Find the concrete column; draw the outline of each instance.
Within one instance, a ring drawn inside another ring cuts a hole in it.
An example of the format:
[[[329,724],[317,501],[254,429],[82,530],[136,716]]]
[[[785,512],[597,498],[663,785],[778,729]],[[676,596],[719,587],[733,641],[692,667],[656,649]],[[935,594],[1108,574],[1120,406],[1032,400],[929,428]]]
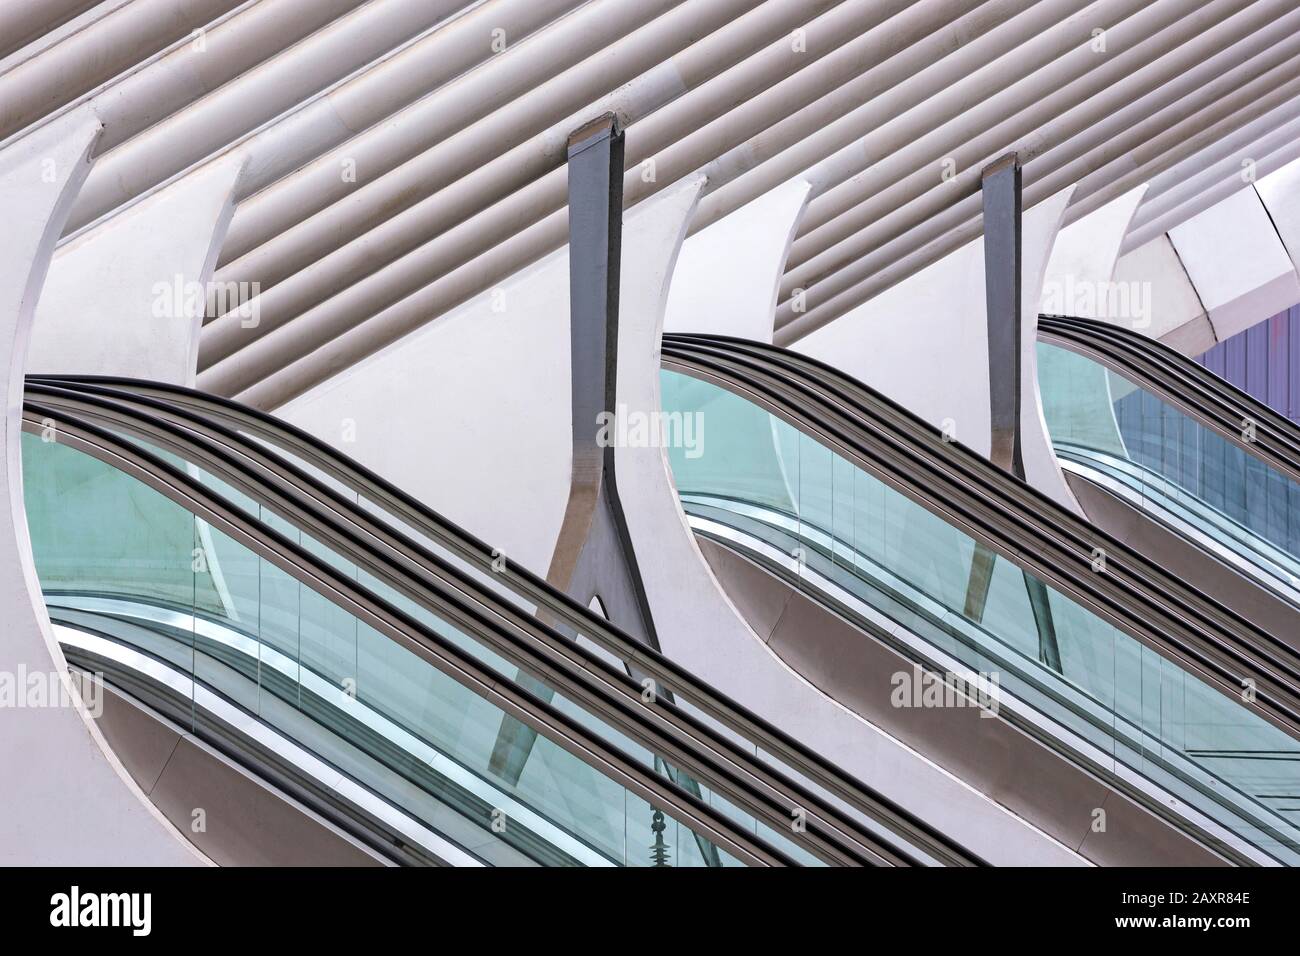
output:
[[[1,366],[7,403],[4,424],[5,465],[2,494],[9,504],[0,510],[0,601],[7,621],[0,638],[0,673],[17,682],[20,699],[27,676],[43,679],[47,686],[56,675],[71,698],[67,706],[13,706],[0,712],[0,863],[54,865],[183,865],[203,860],[147,800],[106,745],[80,696],[72,693],[64,657],[52,632],[31,554],[23,497],[20,418],[27,347],[37,300],[57,241],[79,188],[89,170],[89,153],[100,131],[100,123],[90,111],[76,111],[0,151],[0,195],[4,201],[5,227],[0,232],[0,339],[5,343],[8,361]]]

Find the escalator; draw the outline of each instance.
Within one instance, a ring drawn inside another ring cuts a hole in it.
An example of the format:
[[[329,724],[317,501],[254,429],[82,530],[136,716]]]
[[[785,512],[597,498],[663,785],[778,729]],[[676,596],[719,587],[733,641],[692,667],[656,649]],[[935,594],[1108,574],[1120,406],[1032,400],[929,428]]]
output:
[[[1045,418],[1062,470],[1081,505],[1097,523],[1123,531],[1135,525],[1130,512],[1145,514],[1163,532],[1163,552],[1190,563],[1193,551],[1203,556],[1203,579],[1220,589],[1219,598],[1266,621],[1274,632],[1295,630],[1300,610],[1300,430],[1286,418],[1166,346],[1130,331],[1087,320],[1043,315],[1040,320],[1039,377]],[[1244,577],[1257,586],[1238,595],[1232,588],[1236,577]],[[1146,525],[1147,536],[1160,533]]]
[[[946,837],[488,547],[332,449],[269,416],[193,391],[123,379],[29,379],[24,410],[24,482],[32,548],[43,594],[70,665],[272,786],[386,863],[456,865],[974,865],[981,861]],[[520,758],[499,752],[510,722],[529,728],[529,751]]]
[[[1274,635],[1102,529],[1098,529],[879,395],[827,365],[781,349],[719,336],[665,335],[661,384],[666,418],[698,415],[703,448],[669,447],[669,459],[684,509],[718,578],[763,640],[810,681],[1098,862],[1206,862],[1207,855],[1235,864],[1293,864],[1300,860],[1300,658],[1293,633]],[[968,722],[975,729],[957,730],[950,711],[940,719],[906,702],[908,668],[969,698],[992,698],[998,719]],[[1104,827],[1121,827],[1124,839],[1105,840],[1086,824],[1089,813]]]

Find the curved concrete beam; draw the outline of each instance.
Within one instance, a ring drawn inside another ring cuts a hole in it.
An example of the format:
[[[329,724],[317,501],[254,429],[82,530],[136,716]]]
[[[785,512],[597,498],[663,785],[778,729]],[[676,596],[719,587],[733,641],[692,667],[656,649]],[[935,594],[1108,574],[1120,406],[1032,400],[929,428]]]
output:
[[[1044,313],[1098,319],[1116,319],[1136,327],[1150,318],[1141,288],[1117,287],[1112,282],[1125,236],[1148,187],[1145,183],[1059,230],[1045,274],[1039,308]],[[1054,387],[1045,392],[1039,388],[1039,401],[1045,420],[1074,441],[1124,454],[1124,445],[1114,413],[1111,376],[1099,365],[1080,358],[1061,348],[1045,352],[1033,349],[1040,372],[1044,367]]]
[[[748,625],[721,588],[698,545],[678,500],[665,447],[620,447],[616,448],[620,493],[663,652],[697,675],[947,832],[959,835],[975,852],[1000,863],[1078,864],[1078,856],[833,700],[789,668]],[[681,246],[698,190],[697,182],[688,181],[658,196],[645,209],[645,229],[624,232],[618,383],[618,404],[634,414],[660,410],[659,345],[676,250]]]
[[[1112,280],[1123,242],[1134,216],[1148,189],[1147,183],[1131,190],[1084,217],[1063,227],[1056,236],[1046,268],[1039,312],[1088,318],[1104,318],[1107,299],[1100,294]]]
[[[185,385],[194,384],[201,326],[212,272],[234,210],[234,191],[244,164],[243,157],[232,156],[178,181],[129,210],[59,248],[50,267],[37,315],[28,365],[30,371],[121,375]],[[223,297],[241,305],[255,295],[251,285],[241,296],[238,289],[223,290]]]
[[[664,331],[726,334],[771,343],[776,300],[789,251],[811,192],[811,184],[800,178],[791,181],[685,239],[673,270],[664,321]],[[795,501],[775,434],[769,429],[754,435],[755,422],[747,416],[740,421],[724,423],[726,435],[714,439],[731,443],[753,469],[765,466],[785,484],[789,501]],[[771,449],[765,463],[760,464],[755,449],[761,445]],[[692,214],[693,223],[698,217],[703,203]]]
[[[101,128],[96,116],[86,110],[62,118],[0,151],[0,195],[4,196],[6,221],[0,233],[0,337],[10,358],[1,367],[7,401],[4,423],[5,461],[2,493],[8,504],[0,510],[0,596],[7,620],[0,644],[0,669],[23,696],[28,676],[67,692],[65,705],[4,708],[0,748],[0,863],[52,865],[178,865],[199,863],[203,859],[155,809],[108,748],[81,697],[73,692],[64,657],[52,632],[35,569],[27,532],[20,453],[23,381],[28,342],[37,300],[60,232],[89,168],[88,157]]]
[[[665,332],[702,332],[737,336],[771,344],[774,312],[785,262],[812,187],[806,180],[796,179],[775,189],[685,240],[673,274],[664,323]]]
[[[1255,184],[1255,188],[1294,266],[1300,272],[1300,159],[1258,180]]]
[[[979,454],[989,458],[991,447],[989,363],[985,310],[983,238],[977,239],[795,343],[792,348],[835,366],[896,401]],[[1078,511],[1052,451],[1038,399],[1036,351],[1037,311],[1051,250],[1073,187],[1027,210],[1023,216],[1022,263],[1022,450],[1027,480],[1065,506]]]
[[[1021,357],[1021,446],[1026,481],[1062,505],[1082,515],[1082,510],[1066,482],[1050,438],[1043,412],[1038,374],[1038,304],[1041,300],[1048,266],[1056,238],[1061,229],[1065,212],[1076,187],[1071,186],[1034,207],[1023,217]]]

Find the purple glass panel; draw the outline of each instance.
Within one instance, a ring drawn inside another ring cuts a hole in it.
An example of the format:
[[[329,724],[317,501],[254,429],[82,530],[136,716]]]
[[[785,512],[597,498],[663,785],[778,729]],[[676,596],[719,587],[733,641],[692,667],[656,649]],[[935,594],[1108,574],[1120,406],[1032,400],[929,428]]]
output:
[[[1300,304],[1218,344],[1197,359],[1208,369],[1294,421],[1300,422]]]

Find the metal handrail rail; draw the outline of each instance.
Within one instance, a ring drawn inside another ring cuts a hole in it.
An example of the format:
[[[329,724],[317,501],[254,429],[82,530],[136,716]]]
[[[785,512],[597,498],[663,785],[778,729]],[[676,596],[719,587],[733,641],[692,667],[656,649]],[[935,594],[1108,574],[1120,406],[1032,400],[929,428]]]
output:
[[[23,428],[38,434],[53,420],[60,442],[90,455],[140,481],[202,519],[337,606],[413,652],[456,681],[522,722],[539,727],[548,737],[582,761],[655,806],[661,807],[738,859],[752,865],[775,866],[794,865],[789,857],[666,777],[647,770],[643,764],[540,697],[502,676],[467,652],[330,565],[189,476],[131,442],[54,407],[30,401],[24,405]],[[499,628],[495,622],[484,620],[484,628]]]
[[[501,561],[499,553],[327,445],[286,423],[233,402],[175,386],[119,378],[46,376],[29,378],[32,388],[42,384],[79,389],[115,389],[127,392],[136,401],[159,395],[164,405],[173,403],[202,410],[206,417],[218,416],[280,447],[350,487],[370,502],[389,509],[397,518],[446,547],[481,570],[489,570],[506,585],[624,661],[629,668],[653,677],[731,730],[742,735],[891,832],[940,861],[958,865],[980,862],[945,836],[725,696],[697,680],[668,659],[641,644],[516,564]],[[277,454],[275,468],[293,466]],[[155,407],[154,412],[171,414],[166,408]],[[362,511],[361,517],[373,521],[374,516]],[[809,797],[808,803],[816,806],[816,797]]]

